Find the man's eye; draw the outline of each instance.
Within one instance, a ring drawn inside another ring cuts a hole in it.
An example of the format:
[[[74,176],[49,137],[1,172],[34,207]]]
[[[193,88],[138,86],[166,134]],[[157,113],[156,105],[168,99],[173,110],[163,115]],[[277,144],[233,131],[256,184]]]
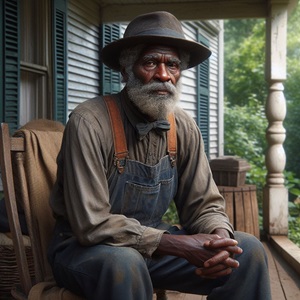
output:
[[[175,62],[169,62],[168,64],[168,68],[174,70],[180,69],[179,68],[179,64]]]
[[[155,67],[156,65],[155,61],[151,60],[147,61],[143,64],[147,67]]]
[[[173,68],[177,68],[178,66],[178,64],[176,63],[169,63],[169,66]]]

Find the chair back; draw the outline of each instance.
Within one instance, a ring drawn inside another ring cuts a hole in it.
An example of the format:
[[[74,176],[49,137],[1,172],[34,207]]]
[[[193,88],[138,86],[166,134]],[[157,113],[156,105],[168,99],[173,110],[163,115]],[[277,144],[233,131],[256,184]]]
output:
[[[10,137],[8,125],[4,123],[1,124],[0,137],[0,152],[1,170],[5,202],[7,210],[10,228],[15,248],[17,265],[19,270],[21,287],[24,294],[27,296],[33,284],[52,278],[52,272],[47,260],[47,250],[48,244],[54,225],[54,221],[49,203],[49,196],[56,177],[56,159],[61,145],[64,127],[61,123],[48,120],[36,120],[30,122],[15,132],[14,136]],[[24,209],[34,259],[35,275],[33,282],[29,275],[28,266],[18,215],[18,209]]]

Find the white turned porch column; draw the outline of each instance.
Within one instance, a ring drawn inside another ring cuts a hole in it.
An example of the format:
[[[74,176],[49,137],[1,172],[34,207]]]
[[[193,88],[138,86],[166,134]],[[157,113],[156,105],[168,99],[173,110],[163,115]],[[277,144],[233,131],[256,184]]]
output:
[[[287,21],[288,15],[286,3],[281,3],[277,0],[270,0],[269,11],[266,27],[267,32],[266,39],[267,43],[266,48],[266,77],[269,87],[269,93],[266,104],[266,115],[269,123],[266,134],[266,138],[268,143],[268,149],[266,153],[266,164],[267,170],[266,185],[264,189],[263,209],[264,229],[268,234],[284,235],[288,235],[288,192],[284,185],[284,177],[283,172],[285,168],[286,157],[283,145],[286,135],[283,123],[286,113],[286,103],[283,91],[284,90],[283,83],[286,78],[286,49]]]

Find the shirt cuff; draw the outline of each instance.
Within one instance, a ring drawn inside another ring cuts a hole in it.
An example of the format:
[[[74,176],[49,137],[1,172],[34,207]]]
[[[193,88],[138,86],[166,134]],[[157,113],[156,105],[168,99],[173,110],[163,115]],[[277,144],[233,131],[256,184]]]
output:
[[[160,242],[162,235],[168,230],[161,230],[149,227],[144,227],[144,229],[138,241],[137,245],[137,249],[143,256],[147,257],[151,257],[153,253],[157,248]]]

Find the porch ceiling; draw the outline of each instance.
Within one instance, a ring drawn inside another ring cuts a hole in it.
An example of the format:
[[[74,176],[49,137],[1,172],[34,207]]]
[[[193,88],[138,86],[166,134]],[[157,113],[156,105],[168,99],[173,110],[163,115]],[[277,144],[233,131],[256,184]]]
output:
[[[178,18],[182,20],[228,19],[229,18],[263,18],[267,17],[268,11],[268,6],[271,4],[276,4],[289,5],[291,10],[296,4],[298,0],[185,0],[105,0],[96,0],[101,7],[102,22],[128,21],[139,14],[159,10],[166,10],[174,14]]]

